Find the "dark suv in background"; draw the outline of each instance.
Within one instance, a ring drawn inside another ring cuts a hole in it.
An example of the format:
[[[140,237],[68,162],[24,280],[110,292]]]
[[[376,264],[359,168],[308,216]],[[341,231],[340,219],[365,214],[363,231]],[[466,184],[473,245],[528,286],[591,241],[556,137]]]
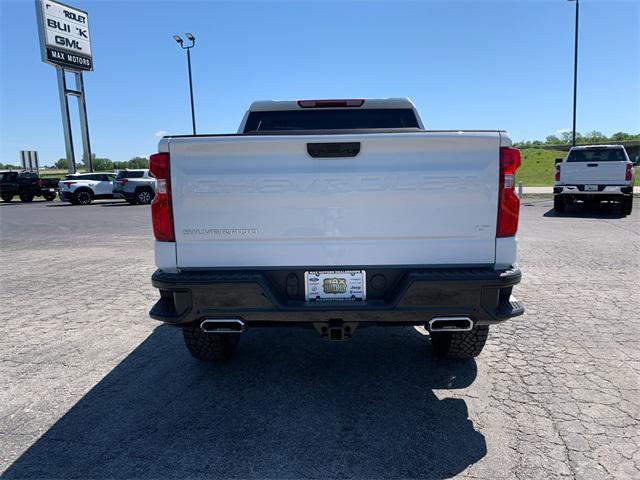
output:
[[[120,198],[124,199],[131,204],[150,204],[155,195],[156,187],[156,180],[152,177],[147,169],[139,169],[131,170],[130,169],[118,171],[113,184],[113,192],[114,198]]]

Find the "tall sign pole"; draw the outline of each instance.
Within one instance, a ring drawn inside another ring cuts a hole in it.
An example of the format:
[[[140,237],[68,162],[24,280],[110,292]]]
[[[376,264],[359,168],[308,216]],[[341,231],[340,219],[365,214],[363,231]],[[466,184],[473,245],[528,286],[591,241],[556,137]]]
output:
[[[76,87],[82,93],[78,98],[82,141],[83,145],[83,155],[88,171],[93,172],[92,156],[89,133],[87,113],[85,97],[84,82],[82,72],[75,72],[76,82]]]
[[[68,167],[69,173],[75,173],[75,158],[72,132],[68,101],[68,96],[75,96],[78,100],[80,119],[81,135],[83,146],[83,157],[88,170],[93,171],[83,76],[83,71],[93,71],[93,65],[89,26],[89,20],[87,12],[54,0],[35,0],[42,61],[56,67]],[[75,89],[68,88],[66,78],[66,71],[75,74]]]
[[[57,66],[56,69],[57,76],[61,110],[66,152],[66,156],[68,167],[68,172],[72,174],[76,173],[75,155],[73,145],[72,128],[68,100],[66,93],[67,89],[66,84],[66,79],[64,70],[61,66]]]

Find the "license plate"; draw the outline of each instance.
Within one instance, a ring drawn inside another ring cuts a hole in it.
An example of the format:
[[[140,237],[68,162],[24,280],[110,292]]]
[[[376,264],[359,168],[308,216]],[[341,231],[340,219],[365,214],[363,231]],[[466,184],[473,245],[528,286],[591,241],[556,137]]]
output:
[[[598,191],[598,185],[585,185],[585,191]]]
[[[305,272],[305,297],[306,301],[362,301],[366,299],[366,273],[362,270],[344,270],[342,271],[309,271]]]

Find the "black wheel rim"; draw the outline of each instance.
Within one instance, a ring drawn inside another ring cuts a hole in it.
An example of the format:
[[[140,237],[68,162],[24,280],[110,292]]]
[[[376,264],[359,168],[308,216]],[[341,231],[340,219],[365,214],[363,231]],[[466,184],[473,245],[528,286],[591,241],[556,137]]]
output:
[[[151,199],[150,196],[149,192],[143,191],[138,194],[138,199],[139,203],[145,204],[149,203]]]

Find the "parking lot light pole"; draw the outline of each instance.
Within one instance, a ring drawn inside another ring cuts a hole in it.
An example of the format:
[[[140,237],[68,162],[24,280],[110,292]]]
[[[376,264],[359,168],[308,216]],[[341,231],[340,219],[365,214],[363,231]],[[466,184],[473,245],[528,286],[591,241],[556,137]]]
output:
[[[190,99],[191,103],[191,109],[192,123],[193,135],[196,135],[196,126],[195,117],[194,102],[192,80],[191,62],[190,53],[190,49],[194,47],[195,43],[195,37],[190,33],[186,33],[185,35],[192,45],[185,46],[182,38],[178,35],[174,35],[175,41],[179,44],[181,48],[187,51],[188,74],[189,78]]]
[[[578,38],[579,16],[579,0],[568,0],[571,1],[575,1],[575,28],[574,51],[574,71],[573,94],[573,118],[572,141],[572,146],[576,146],[576,116],[577,94],[577,75],[578,53]]]

